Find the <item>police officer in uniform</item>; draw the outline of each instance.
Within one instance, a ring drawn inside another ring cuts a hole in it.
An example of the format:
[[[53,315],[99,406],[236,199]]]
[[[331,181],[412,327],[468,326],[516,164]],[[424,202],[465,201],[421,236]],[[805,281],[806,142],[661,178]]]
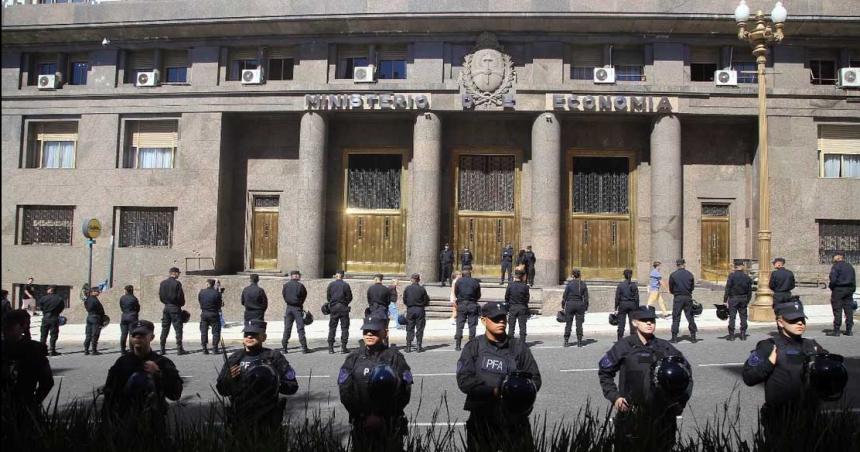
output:
[[[446,282],[451,282],[451,275],[453,274],[454,264],[454,254],[447,242],[440,253],[440,265],[441,273],[440,278],[442,287],[444,287]]]
[[[473,262],[474,257],[472,253],[468,247],[465,247],[460,257],[460,267],[461,271],[467,269],[471,269]]]
[[[183,334],[183,326],[181,314],[182,308],[186,303],[184,292],[182,285],[177,279],[181,272],[176,266],[169,269],[169,277],[161,282],[159,290],[160,301],[164,304],[160,342],[161,353],[165,354],[166,343],[170,330],[171,323],[174,326],[178,355],[188,354],[184,349],[182,342]]]
[[[634,450],[669,450],[674,443],[677,426],[675,417],[681,414],[692,393],[691,367],[676,348],[668,342],[655,336],[657,314],[653,306],[641,306],[630,314],[633,320],[634,333],[619,340],[600,360],[598,374],[604,397],[611,402],[617,414],[615,420],[616,434],[619,442],[616,450],[622,450],[636,446]],[[668,357],[677,357],[689,377],[689,383],[682,387],[677,397],[668,397],[666,390],[653,384],[653,366]],[[613,379],[620,372],[619,385]]]
[[[58,356],[61,354],[55,350],[60,327],[59,322],[59,317],[65,308],[65,300],[56,293],[56,286],[48,286],[47,294],[39,300],[40,308],[43,314],[41,328],[40,342],[45,345],[50,334],[50,356]]]
[[[231,403],[228,418],[236,428],[243,428],[270,430],[278,428],[282,423],[286,401],[278,395],[291,395],[297,393],[298,385],[295,371],[282,354],[263,346],[266,339],[266,321],[253,319],[246,322],[243,332],[243,349],[232,354],[226,360],[217,380],[216,389],[220,395],[229,397]]]
[[[505,297],[505,303],[507,304],[509,315],[507,320],[508,326],[508,330],[507,334],[513,338],[517,323],[519,324],[520,333],[519,340],[525,344],[527,335],[527,321],[529,317],[529,309],[528,305],[530,298],[530,291],[529,287],[525,282],[525,273],[521,270],[516,270],[514,280],[509,285],[506,290]]]
[[[334,353],[335,333],[339,322],[341,329],[341,352],[345,354],[348,350],[347,346],[349,335],[349,329],[350,321],[349,317],[350,309],[349,305],[353,299],[351,288],[343,279],[345,273],[344,270],[338,270],[335,274],[335,280],[330,283],[327,288],[327,301],[330,312],[328,338],[328,346],[330,355]]]
[[[2,396],[4,400],[4,407],[10,407],[14,412],[3,414],[4,430],[6,427],[7,415],[12,422],[20,422],[17,430],[35,427],[33,423],[41,413],[41,405],[54,385],[53,375],[47,356],[47,346],[29,338],[30,316],[25,309],[10,310],[2,319]],[[12,445],[11,450],[17,449]]]
[[[8,298],[9,292],[6,289],[0,290],[0,318],[13,310],[11,301]]]
[[[265,290],[258,285],[259,281],[259,275],[255,274],[250,274],[250,284],[244,288],[241,294],[241,304],[245,307],[244,316],[244,321],[253,320],[264,320],[265,314],[268,307],[268,300]]]
[[[677,269],[670,275],[669,282],[669,290],[673,297],[673,307],[671,332],[672,336],[671,343],[677,343],[680,324],[681,314],[683,312],[687,320],[692,343],[696,343],[697,326],[695,322],[695,318],[692,312],[692,295],[694,288],[694,277],[689,271],[685,269],[685,259],[678,259],[676,262]]]
[[[204,354],[209,354],[208,343],[208,335],[210,327],[212,332],[212,341],[214,352],[217,353],[221,334],[221,310],[224,305],[221,292],[215,288],[215,279],[207,279],[207,287],[201,290],[198,295],[198,301],[201,309],[200,324],[201,343]]]
[[[297,269],[290,272],[290,279],[284,285],[282,291],[283,298],[287,306],[284,317],[284,329],[282,340],[283,352],[287,354],[288,344],[292,331],[293,323],[295,322],[303,354],[311,353],[307,343],[304,326],[304,313],[303,306],[307,296],[307,291],[304,285],[300,282],[301,274]]]
[[[381,274],[374,275],[374,283],[367,290],[367,297],[369,314],[377,318],[381,318],[388,319],[388,305],[396,302],[396,292],[393,292],[382,284],[384,276]]]
[[[471,413],[466,425],[468,450],[531,450],[533,444],[530,423],[528,417],[532,406],[521,407],[513,413],[506,404],[505,380],[514,374],[521,375],[531,382],[535,395],[541,386],[541,375],[535,359],[525,343],[507,334],[506,327],[508,311],[504,303],[488,302],[481,308],[481,320],[486,329],[485,335],[467,343],[457,363],[457,383],[460,390],[466,394],[464,409]]]
[[[637,284],[632,281],[632,269],[625,269],[623,272],[624,281],[618,284],[615,295],[615,310],[618,317],[617,335],[618,341],[623,338],[627,321],[628,315],[639,307],[639,293]],[[631,335],[633,332],[633,320],[631,316],[629,320]]]
[[[856,289],[856,274],[854,269],[849,263],[845,261],[845,252],[839,251],[834,255],[832,268],[829,277],[829,287],[832,291],[831,298],[831,305],[834,318],[833,324],[834,330],[828,335],[835,336],[839,336],[842,322],[842,318],[843,312],[845,317],[845,336],[852,336],[854,308],[854,303],[852,298],[853,294]]]
[[[571,279],[567,282],[562,299],[562,309],[564,313],[566,322],[564,333],[564,339],[563,346],[566,347],[570,346],[569,337],[570,339],[572,322],[576,320],[576,328],[577,346],[582,348],[584,317],[589,305],[589,295],[587,285],[581,278],[581,272],[578,268],[571,271]]]
[[[478,302],[481,297],[481,290],[480,283],[471,277],[471,270],[467,269],[462,272],[462,276],[457,282],[455,286],[455,293],[457,304],[456,308],[457,310],[455,336],[455,350],[460,351],[464,325],[468,322],[469,330],[469,340],[471,341],[475,336],[479,310]]]
[[[403,297],[404,303],[407,308],[405,316],[407,321],[407,326],[406,339],[407,343],[406,352],[411,354],[412,350],[413,339],[417,339],[417,352],[423,352],[422,341],[426,324],[425,307],[429,305],[430,301],[429,295],[424,287],[420,285],[420,276],[417,272],[411,275],[411,283],[404,291]]]
[[[726,283],[724,295],[724,303],[728,304],[729,316],[728,335],[727,340],[733,341],[735,337],[735,321],[738,314],[740,315],[740,336],[741,340],[746,340],[746,333],[748,325],[747,320],[747,308],[752,296],[752,279],[745,273],[743,261],[735,261],[735,271],[730,274]]]
[[[514,254],[512,246],[510,244],[506,244],[502,250],[501,257],[501,266],[500,285],[505,282],[505,278],[507,275],[507,282],[511,284],[512,278],[512,272],[513,254]]]
[[[774,309],[776,309],[778,304],[790,301],[792,295],[791,291],[796,287],[795,277],[793,273],[785,268],[785,259],[781,257],[777,257],[772,261],[774,269],[770,274],[769,287],[773,292],[773,299]]]
[[[407,432],[407,424],[404,411],[410,400],[413,380],[411,370],[404,357],[400,352],[385,345],[387,334],[387,319],[370,316],[366,316],[362,325],[363,339],[358,348],[349,353],[339,372],[338,381],[341,402],[349,414],[354,450],[403,450],[402,441]]]
[[[534,285],[536,257],[531,245],[528,245],[523,255],[523,263],[525,264],[529,287]]]
[[[98,343],[103,320],[105,313],[103,306],[99,299],[100,291],[97,287],[93,287],[90,291],[89,295],[83,303],[87,313],[84,346],[84,355],[102,355],[98,350]],[[92,352],[90,352],[90,345],[92,345]]]
[[[121,312],[120,324],[121,334],[120,343],[121,349],[121,353],[125,354],[128,350],[128,337],[130,327],[139,320],[140,304],[138,299],[134,294],[134,287],[128,284],[124,289],[126,293],[120,297],[119,301]]]

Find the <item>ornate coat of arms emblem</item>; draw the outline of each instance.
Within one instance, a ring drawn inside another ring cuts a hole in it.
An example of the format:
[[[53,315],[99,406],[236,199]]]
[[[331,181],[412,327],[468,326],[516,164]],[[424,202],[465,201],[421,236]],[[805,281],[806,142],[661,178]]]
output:
[[[516,76],[511,57],[506,53],[493,34],[485,32],[481,34],[472,52],[466,55],[460,77],[461,92],[470,99],[473,107],[477,109],[491,109],[502,106],[505,95],[512,94],[513,86]]]

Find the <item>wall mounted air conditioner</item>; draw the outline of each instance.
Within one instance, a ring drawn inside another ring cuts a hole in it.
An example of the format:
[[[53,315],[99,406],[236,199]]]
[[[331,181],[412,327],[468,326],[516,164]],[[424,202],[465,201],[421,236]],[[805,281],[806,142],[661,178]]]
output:
[[[243,69],[241,77],[241,83],[249,85],[254,84],[262,84],[263,82],[262,72],[261,68],[257,68],[253,69]]]
[[[839,70],[838,86],[844,88],[856,88],[860,87],[860,68],[848,67],[850,68],[843,68]]]
[[[597,84],[611,84],[615,83],[615,71],[614,67],[595,67],[593,71],[593,82]]]
[[[370,65],[366,66],[359,66],[354,68],[353,75],[353,79],[354,83],[371,83],[375,81],[375,74],[374,65]]]
[[[59,79],[54,75],[39,75],[37,81],[37,86],[39,90],[56,90],[59,86]]]
[[[135,83],[137,87],[154,87],[159,85],[160,81],[160,75],[158,70],[154,70],[152,71],[146,71],[137,73],[137,75]]]
[[[716,86],[737,86],[737,71],[733,70],[718,70],[714,72],[714,82]]]

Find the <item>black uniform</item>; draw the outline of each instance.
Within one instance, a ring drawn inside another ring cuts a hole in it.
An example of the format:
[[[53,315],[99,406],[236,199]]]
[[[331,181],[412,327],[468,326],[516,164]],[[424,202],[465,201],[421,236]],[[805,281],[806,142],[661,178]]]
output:
[[[411,370],[404,357],[399,351],[389,348],[381,342],[371,348],[366,347],[363,343],[348,355],[339,372],[338,381],[341,402],[349,413],[349,419],[352,426],[352,437],[355,450],[402,450],[402,441],[407,432],[407,421],[403,411],[410,401],[413,380]],[[371,399],[368,388],[368,382],[371,370],[379,364],[389,365],[400,380],[400,384],[396,392],[384,400]],[[371,415],[382,419],[384,426],[380,431],[368,431],[366,422]],[[392,445],[388,441],[394,442],[394,447],[384,447]]]
[[[688,328],[691,335],[695,335],[697,331],[697,327],[694,316],[692,313],[692,295],[694,288],[694,277],[690,272],[683,268],[679,268],[670,275],[669,282],[669,288],[670,292],[673,296],[673,307],[671,333],[673,338],[677,336],[679,331],[681,314],[683,311],[688,323]]]
[[[417,346],[421,351],[424,331],[426,324],[425,307],[429,305],[430,299],[425,288],[416,282],[414,282],[406,287],[403,294],[403,300],[406,307],[407,330],[406,335],[407,346],[411,347],[414,338],[417,339]]]
[[[467,269],[465,268],[470,267],[471,267],[473,263],[473,255],[471,251],[465,251],[461,254],[460,259],[461,270]]]
[[[97,297],[91,295],[86,298],[84,305],[87,312],[84,346],[85,352],[89,353],[91,343],[93,352],[97,352],[99,339],[104,313],[103,305]]]
[[[792,296],[791,292],[796,286],[795,277],[793,273],[783,267],[772,271],[769,281],[769,287],[773,292],[773,302],[774,306],[784,302],[788,302]]]
[[[339,322],[341,329],[341,345],[344,350],[348,342],[350,319],[349,317],[350,309],[349,305],[353,299],[353,296],[350,285],[342,280],[335,280],[330,283],[327,289],[327,301],[329,305],[330,313],[328,339],[328,344],[332,347],[335,341],[335,333]]]
[[[221,333],[221,309],[223,306],[222,294],[213,287],[208,287],[201,290],[198,295],[198,300],[201,310],[200,323],[199,323],[201,338],[201,344],[205,349],[208,345],[208,334],[210,327],[212,331],[212,340],[213,346],[217,349],[220,341]]]
[[[125,417],[145,411],[149,414],[148,418],[163,428],[167,411],[167,399],[177,401],[181,398],[183,382],[173,362],[164,356],[151,351],[147,356],[140,357],[133,353],[128,353],[118,358],[108,372],[104,388],[104,410],[113,417]],[[131,382],[146,382],[149,387],[149,391],[136,392],[131,389]],[[159,368],[159,372],[151,374],[144,371],[144,364],[148,361],[153,361]]]
[[[534,286],[536,256],[534,252],[530,250],[526,250],[523,255],[522,260],[526,267],[525,269],[529,286]]]
[[[4,297],[0,302],[0,318],[1,318],[13,310],[11,302],[8,298]]]
[[[284,330],[282,338],[283,350],[287,349],[288,342],[291,336],[293,324],[295,322],[301,346],[303,350],[307,349],[307,344],[304,326],[304,316],[303,305],[307,297],[307,291],[304,285],[300,281],[291,279],[285,283],[282,289],[282,296],[287,306],[284,315]]]
[[[380,283],[377,283],[370,286],[367,291],[367,298],[370,315],[376,318],[383,318],[388,319],[388,305],[396,302],[396,292],[392,291],[387,287]]]
[[[121,297],[119,301],[121,312],[120,324],[121,332],[121,339],[120,343],[122,351],[127,351],[128,337],[130,326],[139,320],[140,304],[138,298],[132,294],[126,294]]]
[[[562,308],[565,314],[566,324],[564,334],[565,344],[569,340],[571,333],[571,329],[572,323],[575,317],[576,323],[576,335],[578,340],[581,340],[583,336],[583,327],[584,317],[589,305],[589,295],[586,283],[580,279],[573,279],[568,282],[565,288],[562,299]]]
[[[536,362],[531,352],[524,342],[510,336],[499,342],[492,342],[484,335],[466,344],[457,363],[457,383],[460,390],[466,394],[464,409],[471,413],[467,422],[467,443],[470,450],[483,450],[487,446],[491,446],[488,450],[522,450],[533,445],[529,415],[514,415],[504,410],[500,399],[501,387],[504,378],[514,372],[525,372],[530,373],[537,390],[541,389],[541,375]]]
[[[743,270],[737,270],[729,275],[726,284],[724,296],[724,302],[727,303],[729,311],[729,322],[728,331],[730,336],[734,335],[736,315],[740,313],[740,333],[743,338],[748,327],[747,318],[748,314],[747,309],[752,296],[752,280]]]
[[[46,295],[39,301],[40,309],[43,313],[41,328],[40,343],[45,344],[48,337],[50,334],[50,351],[56,352],[56,344],[59,332],[59,317],[65,308],[65,300],[55,293]]]
[[[186,302],[183,288],[181,283],[176,279],[171,276],[161,282],[159,290],[160,301],[164,304],[160,340],[162,350],[164,350],[169,333],[171,324],[175,331],[175,336],[178,350],[182,351],[183,325],[181,317],[182,308]]]
[[[291,395],[297,393],[298,385],[295,371],[281,353],[262,347],[258,350],[248,351],[243,349],[230,355],[218,376],[216,386],[218,393],[230,399],[231,406],[227,416],[236,426],[269,429],[277,428],[282,423],[286,401],[278,395]],[[250,376],[252,372],[268,373],[274,376],[271,387],[265,386]],[[240,365],[240,375],[234,379],[230,375],[230,368],[236,365]],[[254,369],[261,366],[267,369]]]
[[[54,384],[53,375],[47,356],[47,347],[41,343],[22,336],[17,340],[3,340],[2,347],[2,387],[4,400],[4,405],[12,408],[15,412],[8,415],[15,419],[20,419],[23,424],[32,424],[34,417],[40,414],[40,405],[50,391]],[[4,422],[7,414],[4,414]]]
[[[443,286],[444,286],[446,282],[450,283],[452,274],[453,273],[454,255],[453,251],[449,248],[447,249],[443,249],[440,254],[440,264],[441,272],[440,279]]]
[[[481,297],[481,288],[479,282],[473,278],[464,276],[459,279],[455,285],[455,294],[457,302],[456,328],[455,333],[455,341],[459,344],[462,339],[464,326],[468,321],[469,333],[469,340],[475,337],[477,324],[479,315],[479,307],[478,302]]]
[[[521,342],[526,342],[527,332],[527,321],[529,317],[529,310],[528,305],[530,298],[530,294],[529,285],[519,280],[515,280],[507,287],[505,295],[505,301],[508,305],[508,336],[514,336],[517,322],[519,324],[520,334],[519,338]]]
[[[845,317],[846,334],[852,334],[853,324],[854,303],[852,298],[853,294],[856,289],[856,276],[854,268],[847,262],[840,261],[833,264],[829,277],[829,287],[832,292],[831,299],[831,303],[834,319],[833,323],[834,327],[834,331],[839,331],[841,327],[843,312]]]
[[[501,260],[501,269],[500,284],[504,282],[506,274],[508,283],[512,282],[512,273],[513,253],[513,249],[510,247],[505,247],[502,249]]]
[[[268,306],[268,300],[265,291],[255,283],[253,282],[243,289],[241,296],[241,304],[245,307],[244,318],[244,322],[246,323],[250,320],[263,320]]]
[[[617,336],[619,339],[623,337],[630,312],[638,308],[640,303],[638,287],[636,282],[626,280],[618,284],[615,294],[615,307],[618,317]],[[632,322],[633,318],[629,318],[630,332],[634,330]]]
[[[598,374],[601,387],[605,398],[613,404],[620,396],[625,399],[633,411],[643,414],[634,418],[625,413],[618,413],[616,420],[616,433],[620,441],[629,448],[635,445],[644,450],[669,450],[675,442],[676,416],[681,414],[692,393],[692,378],[687,388],[685,395],[675,401],[667,398],[651,383],[651,365],[663,358],[670,356],[684,356],[667,341],[653,336],[646,344],[642,342],[638,334],[631,334],[616,342],[610,350],[600,359]],[[654,440],[654,444],[633,443],[638,436]],[[614,382],[615,375],[620,372],[618,385]]]

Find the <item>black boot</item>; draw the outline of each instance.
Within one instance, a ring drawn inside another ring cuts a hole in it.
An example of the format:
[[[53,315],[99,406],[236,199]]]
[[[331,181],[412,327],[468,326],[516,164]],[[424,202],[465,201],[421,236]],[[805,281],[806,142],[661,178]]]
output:
[[[98,344],[97,342],[93,342],[92,345],[92,350],[91,355],[101,355],[101,352],[98,351]]]
[[[853,333],[851,328],[847,328],[844,334],[846,335],[844,336],[853,336]]]
[[[563,347],[569,347],[570,345],[569,340],[569,336],[564,336],[563,341]]]
[[[166,355],[166,351],[164,346],[162,345],[160,348],[160,355]]]
[[[177,354],[180,355],[185,355],[189,353],[184,349],[184,348],[182,343],[178,341],[177,344],[177,350],[178,348]]]
[[[335,353],[334,346],[334,342],[329,342],[328,345],[328,350],[329,354],[333,354]]]
[[[302,353],[305,354],[311,353],[311,352],[307,345],[306,341],[300,341],[301,343]]]
[[[577,347],[583,347],[583,337],[580,335],[578,335],[577,338]]]
[[[203,345],[203,354],[208,355],[210,354],[210,352],[207,346],[208,345]]]
[[[90,353],[89,349],[85,349],[84,354],[86,355],[90,355]]]
[[[406,353],[411,353],[412,351],[412,345],[411,343],[407,343],[406,348]]]
[[[418,353],[422,353],[424,350],[422,344],[423,343],[419,341],[417,344],[417,351]]]
[[[678,339],[677,334],[672,334],[672,336],[670,342],[673,343],[678,343]]]
[[[733,341],[735,340],[735,336],[734,331],[730,330],[729,331],[728,335],[726,339],[729,341]]]
[[[690,333],[691,337],[691,342],[693,343],[697,343],[696,332],[692,332]]]
[[[827,336],[836,337],[840,336],[841,333],[839,328],[834,328],[834,330],[829,333],[826,334]]]
[[[284,354],[287,354],[288,352],[288,342],[283,342],[282,345],[282,350]]]
[[[459,339],[457,339],[455,343],[455,351],[461,351],[461,340]]]
[[[742,341],[746,341],[747,337],[746,331],[745,330],[741,330],[740,333],[740,340]]]
[[[50,356],[59,356],[62,354],[58,352],[57,353],[56,349],[51,349],[50,354]]]
[[[347,342],[343,341],[341,345],[341,352],[342,354],[346,354],[349,353],[349,350],[347,346]]]

